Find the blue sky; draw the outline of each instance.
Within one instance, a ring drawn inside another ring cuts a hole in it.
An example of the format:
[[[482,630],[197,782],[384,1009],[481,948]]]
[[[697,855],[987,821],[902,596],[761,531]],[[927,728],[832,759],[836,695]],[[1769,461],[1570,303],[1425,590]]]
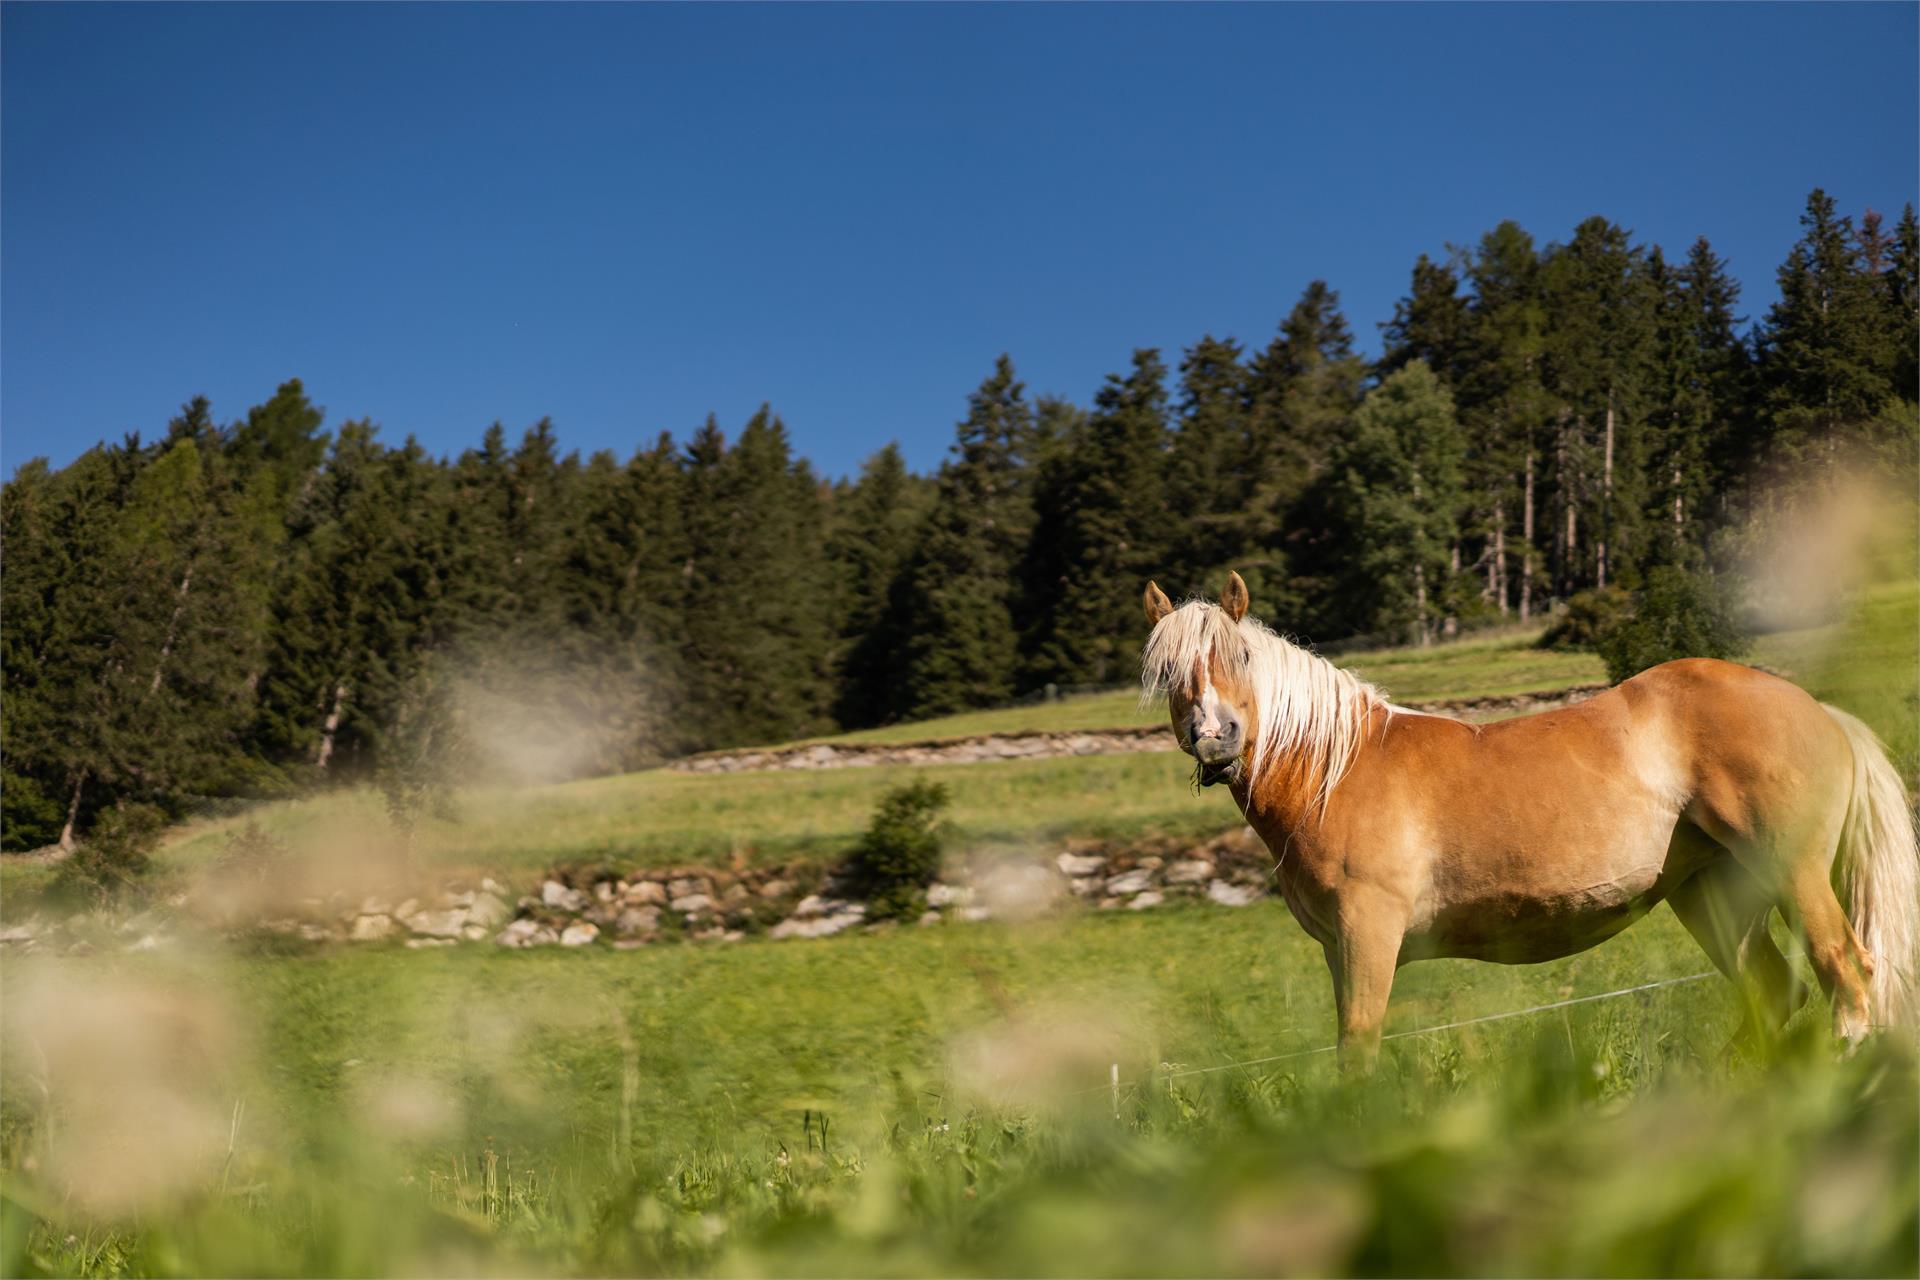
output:
[[[471,445],[496,418],[515,433],[546,413],[568,448],[628,451],[664,429],[683,436],[713,410],[731,430],[770,400],[802,452],[836,475],[896,437],[916,468],[938,464],[969,392],[1005,349],[1031,387],[1082,402],[1141,345],[1177,353],[1207,331],[1261,346],[1308,281],[1326,277],[1369,350],[1421,251],[1437,254],[1513,217],[1546,242],[1599,212],[1676,254],[1707,233],[1746,285],[1745,310],[1762,315],[1809,188],[1893,215],[1917,192],[1915,5],[1187,6],[7,5],[0,9],[0,466],[70,458],[100,438],[158,429],[185,398],[206,393],[224,422],[298,375],[333,420],[366,416],[443,454]]]

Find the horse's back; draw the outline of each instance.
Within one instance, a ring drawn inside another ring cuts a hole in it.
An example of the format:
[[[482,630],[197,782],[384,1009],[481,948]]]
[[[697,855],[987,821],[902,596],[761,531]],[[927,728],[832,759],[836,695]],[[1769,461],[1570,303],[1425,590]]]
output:
[[[1407,855],[1427,869],[1420,931],[1444,953],[1536,960],[1586,947],[1651,907],[1712,856],[1714,844],[1737,840],[1742,833],[1786,827],[1850,760],[1837,726],[1812,697],[1781,678],[1725,661],[1686,660],[1657,667],[1574,706],[1479,726],[1429,717],[1394,717],[1379,765],[1348,798],[1359,802],[1371,783],[1373,820],[1356,816],[1346,836],[1385,844],[1404,831]],[[1709,833],[1712,842],[1679,838],[1688,822]]]
[[[1712,659],[1685,659],[1653,668],[1621,686],[1639,685],[1641,697],[1660,700],[1668,730],[1687,762],[1690,794],[1686,814],[1722,843],[1743,843],[1766,831],[1790,839],[1826,840],[1835,833],[1851,787],[1852,755],[1844,730],[1818,701],[1790,680],[1748,666]]]

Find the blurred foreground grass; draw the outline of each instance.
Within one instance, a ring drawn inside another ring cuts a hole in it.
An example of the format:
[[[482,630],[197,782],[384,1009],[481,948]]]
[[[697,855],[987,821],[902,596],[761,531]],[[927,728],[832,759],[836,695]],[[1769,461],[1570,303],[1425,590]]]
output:
[[[1735,999],[1718,979],[1391,1042],[1372,1083],[1343,1084],[1328,1053],[1205,1074],[1170,1074],[1326,1045],[1333,1021],[1322,957],[1276,903],[1082,916],[1038,925],[910,929],[825,942],[558,953],[471,950],[40,958],[8,962],[8,1067],[0,1084],[0,1265],[6,1273],[303,1275],[696,1273],[805,1275],[1570,1274],[1906,1274],[1916,1266],[1916,1080],[1910,1055],[1888,1042],[1841,1063],[1826,1045],[1824,1008],[1806,1011],[1778,1061],[1724,1060]],[[1700,972],[1706,965],[1665,911],[1605,948],[1527,969],[1436,961],[1401,972],[1390,1033]]]

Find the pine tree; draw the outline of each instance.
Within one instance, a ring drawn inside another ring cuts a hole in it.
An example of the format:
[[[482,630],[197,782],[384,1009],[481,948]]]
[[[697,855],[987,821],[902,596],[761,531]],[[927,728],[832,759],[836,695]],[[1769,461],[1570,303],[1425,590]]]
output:
[[[1460,276],[1449,264],[1436,264],[1422,253],[1413,267],[1409,295],[1396,302],[1393,320],[1381,324],[1385,350],[1376,370],[1382,378],[1415,360],[1422,362],[1449,387],[1461,380],[1474,351],[1473,317],[1468,298],[1460,293]]]
[[[1833,200],[1817,187],[1810,195],[1801,222],[1803,233],[1778,271],[1780,297],[1770,310],[1761,337],[1760,375],[1772,449],[1781,462],[1813,458],[1832,463],[1845,436],[1871,421],[1895,393],[1893,373],[1896,362],[1875,280],[1860,261],[1850,219],[1837,214]]]
[[[1590,584],[1604,587],[1644,554],[1645,434],[1642,429],[1651,377],[1657,296],[1647,272],[1644,251],[1631,244],[1627,231],[1599,217],[1583,220],[1569,243],[1550,252],[1541,272],[1550,320],[1545,353],[1546,382],[1566,412],[1555,468],[1562,528],[1558,540],[1559,579],[1565,592]]]
[[[785,426],[763,405],[729,450],[715,419],[710,418],[688,445],[683,525],[687,548],[682,607],[686,709],[702,747],[802,737],[827,726],[831,699],[829,594],[825,580],[820,487],[809,466],[791,460]]]
[[[234,789],[240,781],[239,733],[248,719],[265,640],[270,565],[277,551],[276,485],[266,473],[230,465],[204,417],[204,402],[195,402],[171,427],[167,443],[145,450],[134,437],[122,447],[91,450],[44,489],[32,477],[34,503],[8,535],[51,535],[62,547],[57,578],[29,573],[21,591],[9,583],[9,612],[19,602],[28,633],[8,648],[9,714],[8,771],[33,782],[9,814],[27,816],[28,831],[7,841],[42,835],[57,804],[62,843],[70,843],[104,804],[134,800],[179,806],[190,794]]]
[[[859,726],[878,723],[886,717],[895,676],[894,660],[901,641],[894,605],[898,584],[931,497],[930,487],[907,470],[898,443],[891,443],[865,461],[860,478],[836,498],[833,530],[826,549],[836,604],[837,635],[833,663],[836,674],[835,717],[842,725]]]
[[[1704,236],[1695,241],[1685,265],[1671,268],[1657,248],[1648,256],[1649,274],[1658,298],[1648,427],[1649,431],[1648,522],[1653,531],[1650,551],[1659,561],[1680,561],[1703,547],[1711,518],[1724,511],[1730,494],[1740,483],[1751,457],[1751,417],[1744,412],[1749,367],[1746,349],[1736,330],[1743,321],[1734,315],[1739,288]]]
[[[1892,237],[1888,269],[1880,278],[1887,319],[1885,323],[1892,351],[1891,378],[1896,395],[1910,404],[1920,401],[1920,309],[1920,222],[1916,221],[1914,206],[1908,203]]]
[[[1112,375],[1096,397],[1094,411],[1072,437],[1064,459],[1036,503],[1039,519],[1032,545],[1043,568],[1031,575],[1040,611],[1023,644],[1028,683],[1109,683],[1125,678],[1138,646],[1132,619],[1137,607],[1129,584],[1144,581],[1161,562],[1169,532],[1163,471],[1167,440],[1165,367],[1155,349],[1136,350],[1129,374]]]
[[[413,441],[397,452],[381,446],[371,421],[343,423],[322,467],[296,511],[293,537],[276,600],[272,650],[261,685],[258,742],[265,757],[319,773],[369,767],[430,636],[444,587],[433,554],[429,516],[435,506],[433,466]]]
[[[1530,234],[1509,220],[1482,237],[1468,269],[1473,292],[1467,348],[1453,383],[1459,413],[1473,446],[1465,463],[1470,496],[1469,529],[1476,534],[1480,552],[1475,566],[1483,575],[1482,599],[1503,614],[1512,606],[1524,622],[1531,616],[1543,586],[1540,551],[1547,442],[1560,411],[1543,384],[1548,319],[1541,287],[1540,261]]]
[[[1448,611],[1451,571],[1450,554],[1464,497],[1461,463],[1466,448],[1450,394],[1423,361],[1412,361],[1383,381],[1356,411],[1352,434],[1335,449],[1331,487],[1347,553],[1341,571],[1341,618],[1351,630],[1408,629],[1419,644],[1431,643]]]
[[[1178,597],[1202,593],[1209,583],[1223,581],[1226,567],[1253,568],[1245,513],[1249,467],[1248,373],[1239,344],[1208,335],[1187,351],[1180,366],[1181,394],[1177,415],[1178,427],[1167,452],[1164,486],[1167,528],[1163,559],[1153,575]]]
[[[970,397],[968,417],[958,425],[953,455],[941,469],[932,508],[902,588],[901,681],[892,692],[892,713],[915,718],[992,704],[1012,694],[1018,656],[1013,577],[1032,520],[1031,501],[1021,482],[1021,463],[1034,429],[1033,415],[1009,357],[1001,355],[993,372]]]
[[[273,474],[285,501],[297,499],[325,456],[329,438],[320,430],[325,412],[310,401],[299,378],[282,383],[270,400],[249,410],[245,419],[233,429],[228,446],[233,456],[245,465],[263,467]],[[197,402],[204,413],[205,400]]]
[[[1256,610],[1311,628],[1327,589],[1330,560],[1336,556],[1325,521],[1324,493],[1315,493],[1334,443],[1346,434],[1366,375],[1365,363],[1353,353],[1351,332],[1338,306],[1338,296],[1324,281],[1312,281],[1283,322],[1276,338],[1251,365],[1248,458],[1247,540],[1261,550],[1260,560],[1243,570]]]

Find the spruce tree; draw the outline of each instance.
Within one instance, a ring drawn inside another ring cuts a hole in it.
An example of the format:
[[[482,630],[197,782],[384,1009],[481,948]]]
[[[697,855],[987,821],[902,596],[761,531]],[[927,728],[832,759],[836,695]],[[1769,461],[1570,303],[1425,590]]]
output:
[[[1396,302],[1394,317],[1381,325],[1385,349],[1377,371],[1383,377],[1418,359],[1450,387],[1460,381],[1474,350],[1473,317],[1468,298],[1460,293],[1460,276],[1450,265],[1431,262],[1426,254],[1419,255],[1414,266],[1408,295]]]
[[[689,442],[682,522],[687,547],[682,597],[686,711],[702,747],[780,741],[826,728],[831,701],[830,604],[824,572],[822,497],[810,466],[792,461],[784,425],[763,405],[730,449],[712,417]]]
[[[1222,580],[1229,566],[1252,572],[1250,539],[1245,516],[1250,458],[1247,370],[1239,344],[1208,335],[1186,351],[1180,367],[1181,389],[1176,431],[1168,448],[1164,480],[1166,533],[1163,561],[1153,574],[1176,598],[1200,593]]]
[[[1013,692],[1018,656],[1013,579],[1032,519],[1030,496],[1021,483],[1021,465],[1034,429],[1033,414],[1009,357],[1004,354],[969,400],[969,415],[958,425],[953,454],[941,469],[931,510],[901,590],[901,679],[890,693],[894,715],[919,718],[1000,702]]]
[[[1557,546],[1562,590],[1607,585],[1644,554],[1645,434],[1643,429],[1651,380],[1657,295],[1647,271],[1644,251],[1631,244],[1628,231],[1597,216],[1580,223],[1571,241],[1550,251],[1541,273],[1550,321],[1545,352],[1546,381],[1565,411],[1561,440],[1557,442],[1555,476],[1561,525]]]
[[[1324,492],[1313,491],[1326,474],[1328,457],[1336,441],[1346,435],[1366,377],[1365,363],[1353,352],[1351,332],[1338,306],[1338,296],[1324,281],[1312,281],[1283,322],[1275,339],[1252,363],[1249,374],[1248,539],[1260,556],[1243,574],[1253,595],[1253,609],[1311,629],[1330,586],[1329,567],[1336,553],[1326,521]]]
[[[1892,377],[1895,393],[1909,404],[1920,402],[1920,321],[1920,222],[1916,221],[1914,206],[1908,202],[1894,233],[1889,269],[1882,278],[1893,356]]]
[[[1137,608],[1130,586],[1158,571],[1170,533],[1164,477],[1167,437],[1165,367],[1155,349],[1136,350],[1128,375],[1112,375],[1096,397],[1094,411],[1072,437],[1064,458],[1036,503],[1039,520],[1033,542],[1041,569],[1031,575],[1039,612],[1025,640],[1027,683],[1110,683],[1126,678],[1138,646],[1131,619]]]
[[[280,590],[276,592],[274,640],[261,691],[259,746],[267,757],[300,770],[328,775],[368,768],[432,634],[444,587],[432,545],[435,469],[413,440],[398,451],[384,448],[371,421],[343,423],[305,501],[298,504]]]
[[[1833,200],[1817,187],[1810,195],[1800,222],[1804,232],[1778,271],[1780,297],[1770,310],[1760,338],[1760,375],[1772,449],[1781,463],[1808,460],[1832,463],[1846,437],[1859,433],[1895,394],[1893,344],[1888,340],[1885,310],[1874,280],[1860,261],[1850,219],[1837,213]]]
[[[1532,237],[1516,223],[1507,220],[1482,237],[1468,269],[1473,291],[1468,349],[1454,383],[1461,418],[1473,443],[1466,465],[1471,498],[1470,527],[1479,535],[1476,567],[1482,574],[1482,599],[1504,614],[1512,606],[1523,621],[1529,618],[1546,586],[1540,549],[1544,530],[1546,463],[1553,424],[1563,420],[1559,407],[1545,388],[1544,371],[1548,317],[1542,292],[1540,262]]]
[[[1331,491],[1347,553],[1340,570],[1340,621],[1351,631],[1407,630],[1418,643],[1431,643],[1448,611],[1452,586],[1450,554],[1464,497],[1461,463],[1466,449],[1450,394],[1424,362],[1413,360],[1371,392],[1355,414],[1352,433],[1337,446],[1332,461]]]
[[[832,664],[836,673],[835,717],[842,725],[874,725],[885,718],[895,677],[895,657],[901,641],[894,609],[897,586],[931,497],[930,487],[907,470],[898,443],[890,443],[865,461],[859,480],[835,496],[833,529],[828,541],[827,556],[835,608],[836,636]]]

